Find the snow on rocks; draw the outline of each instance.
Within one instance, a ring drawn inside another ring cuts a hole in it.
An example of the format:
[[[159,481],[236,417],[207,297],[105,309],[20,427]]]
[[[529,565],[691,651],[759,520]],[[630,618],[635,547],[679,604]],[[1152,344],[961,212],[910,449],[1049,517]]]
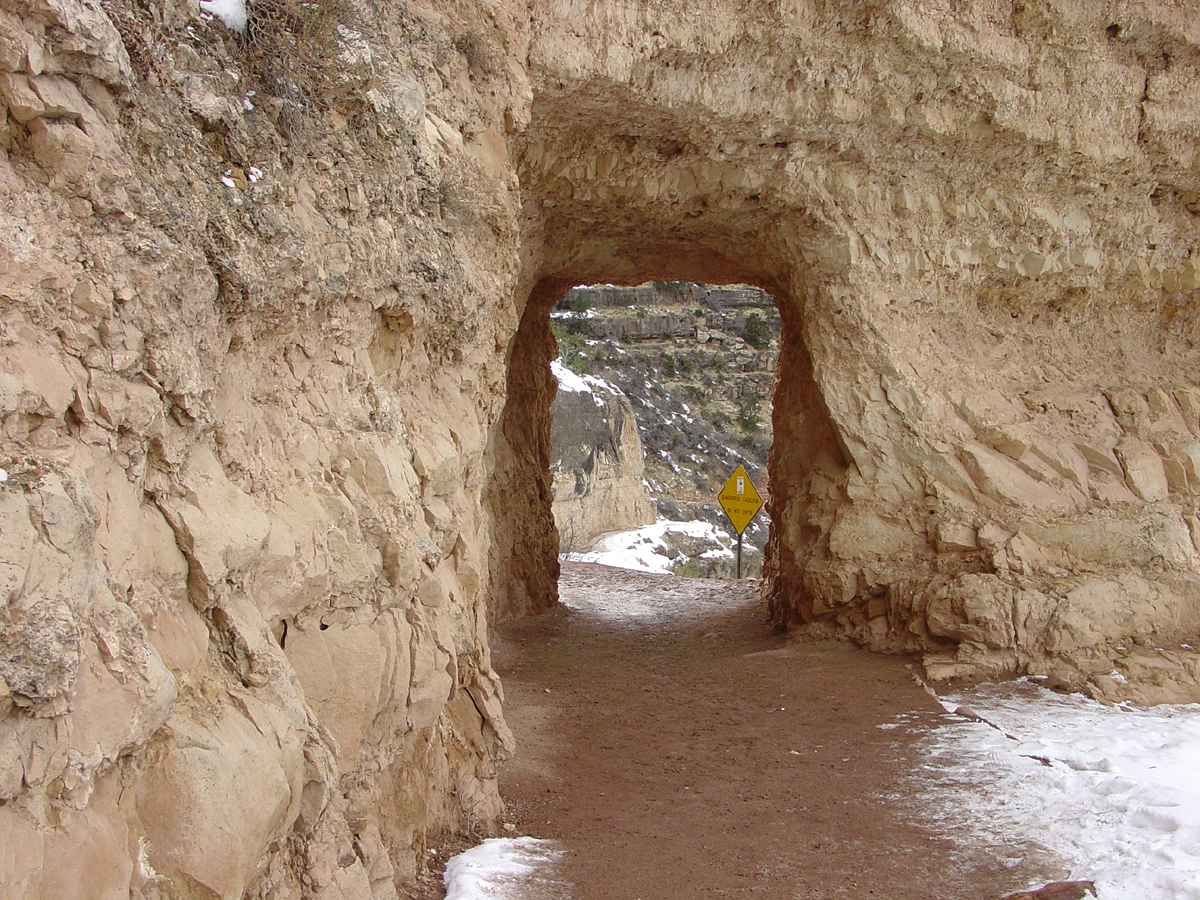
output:
[[[967,706],[976,716],[938,728],[927,741],[929,764],[914,777],[927,783],[919,800],[934,825],[961,840],[966,833],[1002,849],[1024,845],[1064,861],[1073,877],[1094,880],[1102,897],[1136,897],[1140,900],[1200,900],[1200,706],[1108,707],[1079,694],[1059,695],[1026,680],[1002,685],[982,685],[941,699],[950,713]]]
[[[602,379],[588,375],[578,375],[563,364],[559,359],[551,361],[551,371],[558,382],[559,390],[576,393],[586,393],[592,395],[593,399],[597,406],[604,407],[604,400],[597,392],[604,392],[616,396],[623,396],[623,392],[617,387]]]
[[[555,842],[530,837],[490,839],[450,859],[446,865],[443,878],[446,889],[446,900],[527,900],[539,896],[565,896],[564,886],[552,879],[553,868],[563,852]]]
[[[595,542],[592,549],[586,552],[565,554],[567,559],[577,562],[589,562],[621,568],[664,574],[672,574],[674,564],[687,561],[690,554],[672,550],[681,538],[692,544],[700,542],[711,543],[712,547],[697,555],[706,559],[725,558],[732,559],[734,554],[730,547],[731,539],[728,533],[704,521],[680,522],[661,520],[655,524],[602,537]]]
[[[201,11],[218,17],[230,29],[240,34],[245,33],[247,22],[247,12],[244,0],[198,0]]]

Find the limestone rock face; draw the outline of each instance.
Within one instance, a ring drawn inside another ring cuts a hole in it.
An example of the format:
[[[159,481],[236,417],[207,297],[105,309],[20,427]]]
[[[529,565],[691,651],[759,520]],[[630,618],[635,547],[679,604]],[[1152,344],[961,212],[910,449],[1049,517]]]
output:
[[[424,858],[427,838],[445,830],[489,827],[500,810],[496,767],[512,748],[487,647],[488,444],[505,395],[505,347],[516,327],[517,186],[505,153],[504,122],[529,116],[520,22],[480,7],[453,18],[392,4],[368,21],[347,4],[335,29],[282,18],[251,47],[191,2],[99,4],[77,0],[0,2],[0,709],[0,896],[16,898],[392,898]],[[282,96],[264,66],[295,62],[294,93]]]
[[[1197,433],[1194,258],[1200,249],[1197,170],[1200,136],[1180,105],[1179,79],[1200,60],[1200,38],[1189,18],[1165,3],[1128,16],[1052,3],[1030,10],[965,3],[951,15],[928,4],[773,4],[749,11],[714,1],[557,15],[548,3],[534,19],[530,55],[535,101],[518,154],[528,234],[537,236],[526,278],[552,294],[581,283],[686,280],[760,285],[777,298],[783,329],[776,382],[766,594],[779,623],[846,632],[873,647],[925,652],[931,676],[1043,672],[1109,696],[1139,644],[1174,653],[1200,626],[1200,579],[1191,523],[1198,509],[1188,456]],[[1195,691],[1195,664],[1181,647],[1155,683]],[[1133,615],[1124,601],[1139,578],[1155,625]],[[1151,56],[1170,45],[1178,55],[1165,65]]]
[[[562,552],[577,552],[586,549],[594,538],[605,533],[632,529],[656,521],[656,509],[643,482],[644,468],[642,447],[629,398],[613,386],[594,378],[580,377],[556,362],[554,368],[559,386],[551,407],[551,466],[554,494],[553,513]]]
[[[550,307],[574,284],[684,280],[760,285],[778,300],[782,325],[775,403],[766,594],[780,623],[840,629],[877,648],[927,652],[930,675],[1043,671],[1095,692],[1152,699],[1196,692],[1197,659],[1179,643],[1200,628],[1200,359],[1200,122],[1196,117],[1200,35],[1192,9],[1162,1],[1137,5],[932,3],[506,2],[323,4],[321,17],[264,2],[244,41],[189,0],[0,0],[0,848],[0,893],[11,897],[388,898],[415,873],[430,834],[489,825],[500,810],[495,774],[512,746],[487,645],[488,620],[553,604],[558,549],[550,469]]]

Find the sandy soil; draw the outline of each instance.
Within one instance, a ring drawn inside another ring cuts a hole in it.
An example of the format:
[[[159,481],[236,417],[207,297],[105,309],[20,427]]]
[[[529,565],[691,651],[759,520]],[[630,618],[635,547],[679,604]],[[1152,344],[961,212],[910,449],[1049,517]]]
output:
[[[917,684],[905,660],[872,655],[843,644],[790,642],[770,629],[751,582],[695,580],[637,573],[585,564],[564,564],[560,586],[565,608],[500,626],[493,656],[506,686],[508,718],[520,745],[506,768],[501,785],[515,833],[560,840],[568,852],[557,876],[570,884],[573,900],[728,897],[797,898],[895,898],[941,900],[998,898],[1040,876],[1047,881],[1062,873],[1035,869],[1049,861],[1001,859],[991,851],[934,836],[905,801],[905,776],[921,763],[916,741],[946,714]]]

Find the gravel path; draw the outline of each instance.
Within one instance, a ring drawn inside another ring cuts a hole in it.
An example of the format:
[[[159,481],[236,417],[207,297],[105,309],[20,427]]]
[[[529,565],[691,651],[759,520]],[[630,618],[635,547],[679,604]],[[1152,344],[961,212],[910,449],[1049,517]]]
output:
[[[1051,881],[1053,861],[1008,859],[936,835],[921,819],[938,811],[912,809],[903,777],[922,761],[915,742],[946,714],[917,684],[906,660],[876,656],[837,642],[790,642],[770,629],[752,583],[686,579],[567,562],[560,583],[563,608],[501,625],[495,637],[494,661],[505,682],[508,718],[519,743],[517,756],[507,763],[501,786],[516,833],[558,840],[567,852],[554,877],[569,884],[572,900],[665,900],[669,898],[905,898],[909,900],[994,900],[1040,876]]]

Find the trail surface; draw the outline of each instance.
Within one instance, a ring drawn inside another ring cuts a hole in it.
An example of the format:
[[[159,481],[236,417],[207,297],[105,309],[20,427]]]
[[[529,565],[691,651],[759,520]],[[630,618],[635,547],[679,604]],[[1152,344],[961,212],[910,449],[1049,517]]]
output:
[[[565,562],[560,583],[563,608],[499,626],[493,659],[505,682],[507,715],[520,747],[504,770],[501,787],[518,832],[558,840],[566,851],[554,878],[569,883],[572,900],[682,900],[686,898],[901,898],[905,900],[994,900],[1035,880],[1063,877],[1051,858],[1009,858],[941,836],[911,800],[905,776],[923,762],[916,743],[947,715],[916,683],[904,660],[875,656],[836,642],[792,643],[770,629],[752,583],[685,579]]]

